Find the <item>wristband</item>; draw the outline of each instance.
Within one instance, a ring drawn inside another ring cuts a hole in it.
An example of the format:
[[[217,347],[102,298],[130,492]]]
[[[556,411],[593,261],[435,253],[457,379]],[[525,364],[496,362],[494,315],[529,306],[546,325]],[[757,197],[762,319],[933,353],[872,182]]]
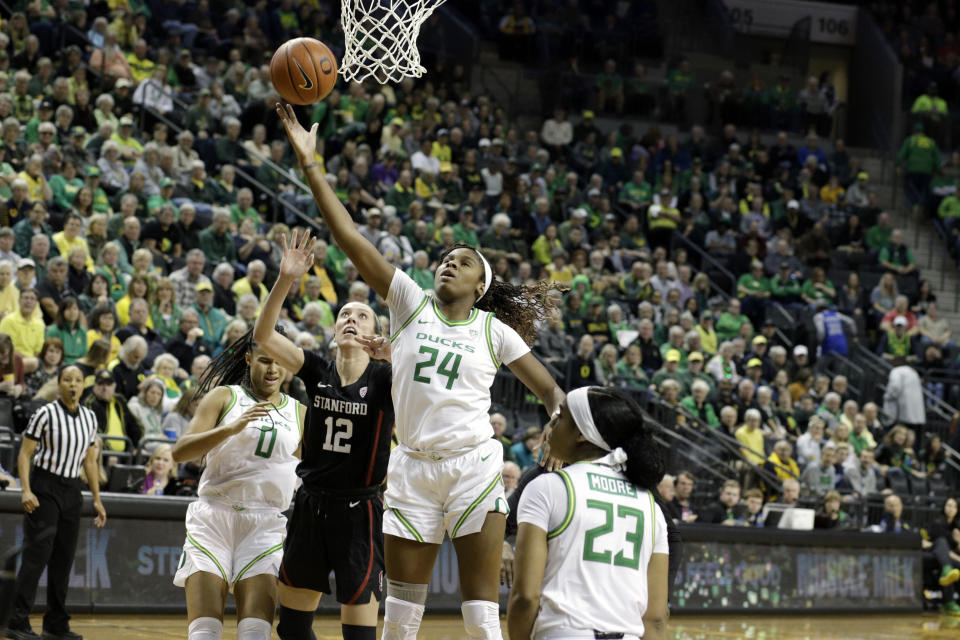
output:
[[[319,167],[321,163],[318,161],[316,161],[301,167],[304,172],[310,169],[315,167]]]

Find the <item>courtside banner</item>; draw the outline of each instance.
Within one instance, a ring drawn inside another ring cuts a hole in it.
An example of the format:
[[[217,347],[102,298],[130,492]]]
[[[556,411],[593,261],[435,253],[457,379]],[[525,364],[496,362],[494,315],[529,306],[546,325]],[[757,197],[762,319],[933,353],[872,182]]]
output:
[[[842,532],[801,532],[692,525],[681,527],[684,534],[683,561],[670,587],[670,602],[672,611],[715,613],[742,610],[765,611],[919,611],[922,607],[922,558],[919,535]]]
[[[682,564],[670,588],[671,610],[676,613],[753,611],[865,611],[920,610],[922,598],[920,536],[830,532],[804,532],[681,524],[683,543]],[[189,498],[155,498],[122,494],[103,494],[109,522],[102,530],[94,527],[89,494],[85,494],[85,504],[68,596],[69,610],[76,612],[185,612],[184,591],[171,583],[181,558],[184,535],[184,517]],[[452,545],[447,541],[442,545],[432,576],[427,604],[427,612],[460,612],[458,563]],[[22,542],[22,516],[19,491],[0,491],[0,550],[10,549]],[[332,597],[322,598],[320,612],[338,613],[339,607]],[[35,603],[42,608],[46,598],[44,573]],[[500,604],[505,612],[508,589],[500,587]]]

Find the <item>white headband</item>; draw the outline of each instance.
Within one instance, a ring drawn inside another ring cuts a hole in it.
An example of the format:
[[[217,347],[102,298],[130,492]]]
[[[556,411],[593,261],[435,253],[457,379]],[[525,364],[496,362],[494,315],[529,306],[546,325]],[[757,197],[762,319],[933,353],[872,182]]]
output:
[[[600,434],[596,426],[589,406],[588,395],[589,387],[582,387],[569,392],[566,397],[567,406],[576,425],[581,433],[588,442],[610,453],[594,462],[608,465],[619,471],[623,471],[626,467],[627,456],[625,451],[619,447],[612,449]]]
[[[484,287],[482,292],[478,299],[478,300],[482,298],[490,288],[493,277],[492,269],[489,263],[479,250],[475,249],[475,253],[479,256],[484,269]]]

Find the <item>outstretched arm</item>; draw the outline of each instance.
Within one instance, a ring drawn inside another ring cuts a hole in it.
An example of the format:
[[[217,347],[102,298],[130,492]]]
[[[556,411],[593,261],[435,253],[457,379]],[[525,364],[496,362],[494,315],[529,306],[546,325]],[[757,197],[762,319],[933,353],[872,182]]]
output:
[[[289,247],[286,234],[282,234],[282,247],[283,251],[279,275],[266,300],[254,328],[254,341],[276,360],[282,367],[295,374],[302,369],[304,361],[304,351],[287,338],[275,330],[284,301],[291,287],[300,280],[313,264],[314,258],[312,250],[316,239],[311,239],[309,232],[304,232],[302,237],[298,239],[298,232],[294,229]]]
[[[276,108],[278,116],[283,124],[314,197],[318,208],[327,224],[335,241],[356,266],[365,282],[375,290],[382,298],[386,299],[395,269],[357,230],[349,214],[337,197],[314,160],[318,123],[314,124],[308,132],[298,121],[291,105],[278,104]]]

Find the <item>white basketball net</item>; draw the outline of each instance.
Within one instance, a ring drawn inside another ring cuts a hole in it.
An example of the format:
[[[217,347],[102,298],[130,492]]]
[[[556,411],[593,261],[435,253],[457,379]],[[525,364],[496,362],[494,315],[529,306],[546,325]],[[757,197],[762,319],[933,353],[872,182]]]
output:
[[[420,56],[416,43],[421,26],[444,0],[341,0],[342,12],[342,27],[345,37],[345,53],[341,62],[340,71],[345,80],[362,82],[370,76],[382,84],[389,82],[399,82],[406,77],[421,77],[427,70],[420,64]]]

